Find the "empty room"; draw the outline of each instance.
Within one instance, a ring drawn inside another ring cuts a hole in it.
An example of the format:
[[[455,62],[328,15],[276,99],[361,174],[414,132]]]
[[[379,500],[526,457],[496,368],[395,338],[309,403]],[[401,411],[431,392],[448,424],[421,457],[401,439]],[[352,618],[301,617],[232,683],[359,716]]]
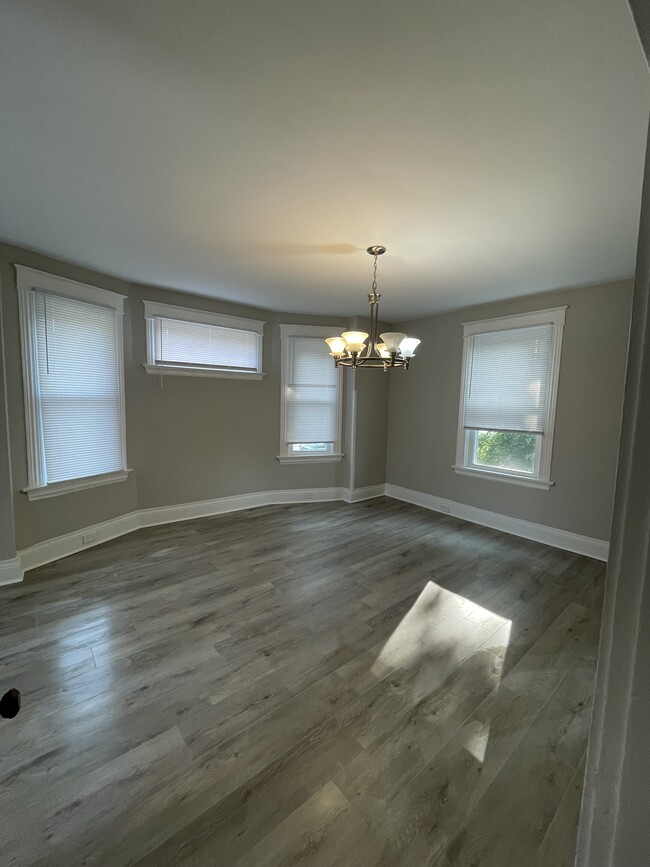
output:
[[[650,7],[641,0],[334,1],[290,0],[3,0],[0,23],[0,865],[54,867],[649,867],[650,641],[650,163],[648,155]]]

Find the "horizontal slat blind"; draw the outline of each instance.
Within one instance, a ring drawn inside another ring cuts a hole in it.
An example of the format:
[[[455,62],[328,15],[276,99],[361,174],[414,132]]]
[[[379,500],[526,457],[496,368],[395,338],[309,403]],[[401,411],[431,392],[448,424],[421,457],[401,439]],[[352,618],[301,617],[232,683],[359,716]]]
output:
[[[464,427],[470,429],[512,431],[540,434],[544,432],[547,416],[553,326],[549,324],[476,334],[468,338],[471,342],[467,358],[468,369],[466,377],[464,416]]]
[[[286,386],[286,438],[288,443],[336,442],[338,405],[337,392],[338,375],[327,346],[321,338],[288,337],[288,374]]]
[[[259,368],[259,341],[257,332],[161,317],[154,317],[154,362],[161,365],[190,366],[224,370],[257,372]]]
[[[80,478],[123,470],[123,463],[119,344],[118,333],[122,317],[113,309],[37,291],[34,298],[38,371],[38,390],[43,436],[43,449],[47,483]]]

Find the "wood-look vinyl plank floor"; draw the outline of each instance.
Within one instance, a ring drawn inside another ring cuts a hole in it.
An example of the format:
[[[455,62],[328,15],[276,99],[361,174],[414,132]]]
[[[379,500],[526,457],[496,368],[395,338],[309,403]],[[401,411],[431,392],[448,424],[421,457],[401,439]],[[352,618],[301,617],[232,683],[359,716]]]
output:
[[[603,594],[605,564],[382,497],[359,504],[307,504],[269,507],[142,530],[33,571],[22,585],[0,588],[0,671],[3,687],[16,686],[23,694],[23,709],[13,721],[3,721],[0,760],[0,863],[16,867],[58,865],[242,867],[335,867],[562,867],[573,863]]]

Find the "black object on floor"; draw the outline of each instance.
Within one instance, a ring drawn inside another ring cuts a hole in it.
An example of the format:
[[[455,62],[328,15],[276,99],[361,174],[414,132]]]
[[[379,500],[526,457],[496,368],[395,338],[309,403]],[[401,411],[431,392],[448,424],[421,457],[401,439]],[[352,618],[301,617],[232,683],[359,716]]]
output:
[[[17,689],[13,688],[5,693],[0,700],[0,716],[4,718],[11,719],[17,715],[21,706],[21,697],[20,693]]]

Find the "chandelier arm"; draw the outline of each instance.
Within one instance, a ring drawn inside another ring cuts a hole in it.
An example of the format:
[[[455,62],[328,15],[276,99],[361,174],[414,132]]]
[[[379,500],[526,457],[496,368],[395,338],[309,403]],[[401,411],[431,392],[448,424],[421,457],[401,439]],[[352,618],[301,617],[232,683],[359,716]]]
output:
[[[371,357],[357,358],[356,362],[356,366],[359,367],[363,366],[368,367],[387,369],[394,367],[401,367],[408,368],[408,359],[402,359],[398,357],[394,359],[390,358],[385,359],[379,356],[373,356]],[[352,366],[350,362],[346,359],[341,363],[345,366]]]
[[[403,359],[397,358],[393,359],[384,359],[377,356],[352,359],[353,358],[345,358],[335,359],[335,366],[347,367],[351,368],[366,367],[376,369],[388,370],[394,367],[399,367],[405,369],[409,369],[409,359]]]

